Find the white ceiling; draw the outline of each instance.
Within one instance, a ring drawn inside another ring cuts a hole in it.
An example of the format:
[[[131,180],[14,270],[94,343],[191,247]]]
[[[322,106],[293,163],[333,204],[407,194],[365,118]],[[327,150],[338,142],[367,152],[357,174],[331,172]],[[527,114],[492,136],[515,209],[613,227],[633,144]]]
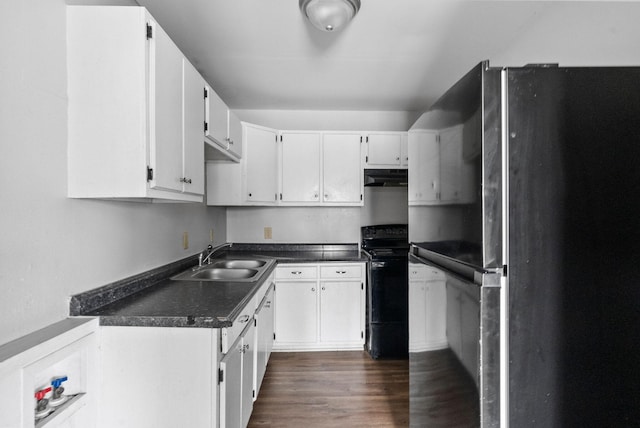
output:
[[[493,59],[509,48],[519,35],[534,26],[542,17],[549,16],[560,2],[526,1],[420,0],[363,0],[360,12],[348,26],[338,33],[321,33],[305,21],[295,0],[136,0],[140,5],[145,6],[228,105],[235,109],[422,111],[430,105],[462,75],[481,60]]]

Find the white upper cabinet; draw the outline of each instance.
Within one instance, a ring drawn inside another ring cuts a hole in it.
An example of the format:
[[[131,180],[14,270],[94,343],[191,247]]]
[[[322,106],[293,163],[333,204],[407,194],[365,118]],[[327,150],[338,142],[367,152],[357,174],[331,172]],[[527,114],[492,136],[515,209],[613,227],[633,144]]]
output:
[[[408,168],[409,159],[408,148],[408,133],[403,133],[401,143],[401,167],[404,168]]]
[[[442,202],[469,203],[474,201],[474,168],[473,164],[465,161],[463,157],[463,126],[459,125],[440,131],[440,176],[441,182],[440,199]]]
[[[408,172],[408,198],[409,204],[430,203],[437,203],[440,178],[440,170],[438,136],[437,133],[432,131],[410,131],[408,137],[408,155],[410,160]]]
[[[239,118],[232,110],[228,110],[228,149],[229,153],[233,155],[238,158],[238,159],[242,157],[242,123]]]
[[[183,149],[182,132],[182,107],[183,57],[181,52],[159,25],[150,19],[147,25],[150,25],[153,33],[148,40],[150,65],[149,70],[150,100],[149,104],[150,112],[149,118],[150,124],[150,165],[154,172],[150,184],[150,188],[181,191],[183,187],[183,167],[182,162],[176,162],[177,158],[182,160]]]
[[[403,136],[406,133],[398,132],[371,132],[366,135],[365,140],[367,147],[367,154],[365,160],[366,164],[366,168],[403,168],[402,154]]]
[[[249,203],[266,204],[271,205],[277,203],[278,189],[278,163],[277,134],[276,130],[255,125],[244,124],[244,132],[243,136],[245,143],[246,150],[243,163],[244,169],[244,201]]]
[[[205,81],[191,63],[183,58],[184,92],[184,138],[183,142],[184,162],[184,174],[183,191],[200,195],[204,194],[205,188],[204,184],[205,180],[204,166],[204,147],[202,141],[202,125],[204,118],[204,111],[202,107],[202,88]]]
[[[217,93],[207,85],[204,89],[205,119],[204,128],[205,130],[206,142],[210,144],[212,149],[208,150],[207,159],[229,159],[233,161],[238,161],[242,154],[242,127],[241,122],[237,115],[231,111]]]
[[[280,133],[281,149],[281,182],[280,199],[282,203],[316,203],[320,201],[320,153],[321,134],[317,132],[307,132],[285,131]]]
[[[437,131],[425,130],[415,130],[409,131],[408,142],[409,168],[409,181],[408,196],[410,205],[449,204],[473,203],[475,197],[474,190],[474,164],[464,160],[462,154],[463,149],[462,126],[457,126]]]
[[[228,149],[227,131],[228,121],[228,110],[227,106],[221,98],[207,85],[204,90],[205,102],[205,135],[208,140],[219,146],[224,150]]]
[[[69,111],[68,168],[68,196],[75,198],[117,198],[131,200],[166,200],[202,202],[204,185],[204,164],[195,159],[200,153],[191,146],[198,134],[202,145],[202,123],[196,124],[196,116],[201,123],[202,115],[192,111],[191,86],[196,80],[182,53],[144,8],[134,7],[69,6],[67,10],[68,78]],[[200,90],[200,112],[202,107]]]
[[[323,133],[322,152],[323,165],[322,182],[323,186],[322,199],[323,204],[346,205],[363,205],[363,173],[361,163],[361,142],[362,138],[360,134],[338,133]]]

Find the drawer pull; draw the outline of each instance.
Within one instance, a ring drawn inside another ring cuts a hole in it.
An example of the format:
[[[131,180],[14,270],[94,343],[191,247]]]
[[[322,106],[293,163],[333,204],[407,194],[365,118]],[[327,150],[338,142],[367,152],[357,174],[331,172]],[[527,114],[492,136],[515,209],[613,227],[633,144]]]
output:
[[[345,274],[348,272],[343,270],[341,271],[336,271],[336,274]]]
[[[299,275],[303,273],[300,271],[291,271],[291,274],[295,275]]]
[[[242,315],[244,316],[240,317],[238,321],[241,323],[245,323],[249,321],[250,317],[249,315]]]

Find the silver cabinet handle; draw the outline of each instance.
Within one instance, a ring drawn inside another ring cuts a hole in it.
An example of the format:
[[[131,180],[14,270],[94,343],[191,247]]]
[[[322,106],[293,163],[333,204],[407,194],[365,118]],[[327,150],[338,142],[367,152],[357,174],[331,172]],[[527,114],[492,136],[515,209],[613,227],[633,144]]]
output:
[[[244,316],[240,317],[238,321],[241,323],[245,323],[249,321],[250,317],[249,315],[242,315]]]
[[[312,286],[311,291],[315,291],[315,288],[313,287]]]
[[[344,271],[336,271],[336,274],[345,274],[348,272]]]
[[[291,274],[294,275],[299,275],[303,273],[300,271],[291,271]]]
[[[326,289],[323,285],[322,290],[326,290]]]

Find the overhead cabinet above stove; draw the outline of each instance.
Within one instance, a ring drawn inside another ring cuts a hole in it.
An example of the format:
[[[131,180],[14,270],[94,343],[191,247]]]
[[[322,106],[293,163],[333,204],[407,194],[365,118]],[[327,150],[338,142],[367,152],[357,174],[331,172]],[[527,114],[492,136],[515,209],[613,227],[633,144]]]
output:
[[[243,122],[243,135],[244,155],[239,164],[220,161],[207,161],[207,204],[227,206],[250,205],[306,206],[363,206],[362,136],[359,132],[282,131]]]

